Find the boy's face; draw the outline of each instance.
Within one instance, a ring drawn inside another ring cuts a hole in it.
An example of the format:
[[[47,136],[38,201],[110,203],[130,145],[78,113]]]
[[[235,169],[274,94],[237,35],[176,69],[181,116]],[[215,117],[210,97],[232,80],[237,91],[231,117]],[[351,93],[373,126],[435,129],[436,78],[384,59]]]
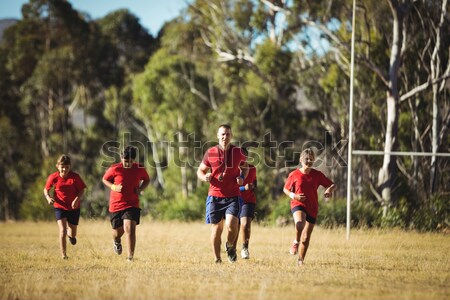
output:
[[[124,168],[131,168],[133,161],[134,160],[130,158],[126,158],[122,157],[121,160]]]
[[[307,166],[309,168],[311,168],[313,166],[315,159],[314,155],[310,154],[311,155],[302,155],[301,160],[302,165]]]
[[[72,165],[57,164],[56,166],[59,171],[61,177],[63,177],[63,178],[67,176],[70,170],[71,166]]]

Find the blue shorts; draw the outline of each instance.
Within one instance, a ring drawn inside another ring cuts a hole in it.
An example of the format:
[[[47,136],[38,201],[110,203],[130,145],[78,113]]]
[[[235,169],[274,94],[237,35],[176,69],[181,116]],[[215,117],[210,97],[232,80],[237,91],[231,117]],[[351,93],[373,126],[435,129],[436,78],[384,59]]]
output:
[[[237,217],[239,216],[239,196],[226,198],[211,196],[207,196],[207,203],[206,222],[209,223],[216,224],[223,220],[227,214]],[[207,204],[209,200],[209,205]]]
[[[68,223],[69,223],[73,225],[78,225],[80,216],[80,209],[72,210],[66,210],[58,208],[54,208],[55,216],[56,216],[56,220],[60,220],[64,218],[66,218]]]
[[[312,217],[307,213],[305,208],[302,206],[297,206],[291,209],[292,215],[295,212],[300,210],[301,211],[305,212],[306,216],[306,221],[312,224],[315,224],[316,222],[316,218]]]
[[[253,219],[255,214],[255,208],[256,204],[254,203],[244,203],[241,205],[240,214],[240,218],[244,217],[248,217]]]
[[[212,200],[212,196],[210,196],[208,195],[206,199],[206,203],[205,216],[205,223],[207,224],[211,224],[210,215],[210,204]]]
[[[116,212],[110,213],[110,219],[113,230],[118,228],[123,227],[123,221],[124,219],[128,219],[136,222],[137,226],[140,222],[140,213],[141,209],[139,208],[131,207],[133,208],[127,208],[127,209]]]

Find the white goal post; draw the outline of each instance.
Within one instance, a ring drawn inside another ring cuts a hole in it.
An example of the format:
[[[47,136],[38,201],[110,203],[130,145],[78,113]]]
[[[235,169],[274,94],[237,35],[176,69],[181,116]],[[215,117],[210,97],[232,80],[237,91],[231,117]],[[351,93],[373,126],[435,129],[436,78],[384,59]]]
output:
[[[353,140],[352,141],[353,129],[353,95],[354,73],[354,56],[355,24],[356,0],[353,0],[352,25],[351,48],[350,77],[349,113],[349,129],[347,171],[347,196],[346,227],[346,239],[349,240],[350,236],[351,210],[350,212],[351,200],[351,190],[352,186],[351,181],[352,159],[352,155],[381,155],[404,156],[417,156],[450,157],[450,153],[417,152],[412,152],[394,151],[388,152],[372,150],[352,150],[352,146]]]

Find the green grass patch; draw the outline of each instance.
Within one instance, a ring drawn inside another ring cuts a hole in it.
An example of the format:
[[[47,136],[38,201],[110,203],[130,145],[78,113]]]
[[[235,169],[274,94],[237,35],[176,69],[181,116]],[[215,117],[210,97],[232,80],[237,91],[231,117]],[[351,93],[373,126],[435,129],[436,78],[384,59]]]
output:
[[[0,224],[0,299],[422,299],[450,299],[450,236],[445,234],[406,232],[398,230],[352,230],[349,242],[345,238],[345,230],[315,227],[304,267],[295,267],[296,258],[287,253],[293,237],[293,227],[273,227],[254,224],[250,246],[251,258],[231,264],[226,261],[226,254],[222,253],[223,265],[215,265],[210,243],[210,226],[201,223],[155,222],[145,218],[137,228],[137,243],[134,263],[127,263],[124,254],[120,256],[114,255],[109,221],[80,220],[77,246],[68,245],[69,260],[61,260],[58,249],[57,226],[55,222],[21,222]]]

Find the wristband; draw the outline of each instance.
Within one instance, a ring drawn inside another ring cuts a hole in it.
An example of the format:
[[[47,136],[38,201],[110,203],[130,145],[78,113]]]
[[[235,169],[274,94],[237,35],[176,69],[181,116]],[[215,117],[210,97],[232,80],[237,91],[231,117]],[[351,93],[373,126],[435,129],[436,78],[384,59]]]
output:
[[[111,185],[111,190],[113,191],[117,191],[115,189],[116,185],[114,184]]]
[[[293,199],[295,198],[295,193],[291,192],[290,191],[289,196],[292,200]]]
[[[241,186],[239,187],[240,191],[245,191],[245,186]]]
[[[245,179],[243,175],[238,176],[244,180]]]

